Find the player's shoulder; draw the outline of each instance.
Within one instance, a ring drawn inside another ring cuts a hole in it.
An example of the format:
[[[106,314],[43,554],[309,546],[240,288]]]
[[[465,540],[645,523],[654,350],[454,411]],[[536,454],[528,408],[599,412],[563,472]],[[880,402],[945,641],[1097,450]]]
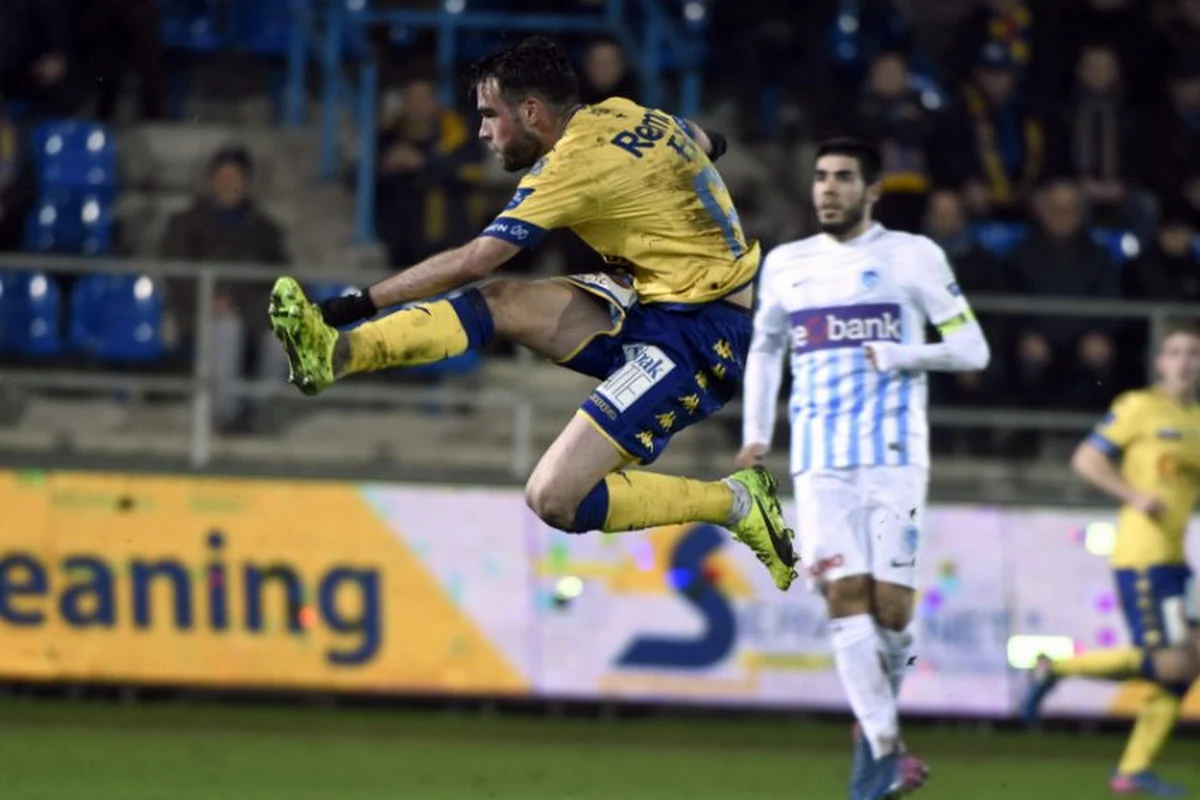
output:
[[[1149,388],[1143,388],[1123,391],[1115,397],[1111,405],[1110,415],[1115,416],[1141,415],[1153,409],[1157,396],[1153,389]]]
[[[945,258],[944,252],[940,246],[927,236],[920,234],[884,228],[876,238],[875,242],[878,248],[904,254],[907,258],[901,263],[912,264],[919,266],[932,260],[941,260]],[[914,263],[913,259],[918,259],[919,263]]]
[[[822,249],[820,236],[815,235],[801,239],[782,243],[769,249],[763,257],[762,268],[764,273],[776,273],[801,266],[819,256]]]

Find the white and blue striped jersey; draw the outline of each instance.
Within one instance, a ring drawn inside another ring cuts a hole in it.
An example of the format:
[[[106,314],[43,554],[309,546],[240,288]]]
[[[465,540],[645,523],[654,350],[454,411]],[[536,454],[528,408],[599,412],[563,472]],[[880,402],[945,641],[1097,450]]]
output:
[[[923,344],[927,320],[937,327],[955,320],[971,320],[970,310],[942,250],[926,237],[888,230],[876,223],[853,240],[842,242],[824,234],[781,245],[767,254],[761,270],[753,341],[745,378],[744,443],[771,444],[784,353],[789,353],[793,381],[789,407],[791,430],[791,472],[796,475],[813,471],[873,466],[929,465],[926,372],[909,370],[879,372],[868,362],[865,343]]]

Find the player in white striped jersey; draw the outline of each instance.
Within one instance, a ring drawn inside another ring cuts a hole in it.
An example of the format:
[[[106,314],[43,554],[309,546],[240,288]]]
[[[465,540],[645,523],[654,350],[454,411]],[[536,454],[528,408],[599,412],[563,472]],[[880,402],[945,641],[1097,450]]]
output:
[[[791,462],[798,511],[801,560],[813,585],[826,595],[836,665],[861,731],[850,788],[851,800],[894,797],[921,786],[927,771],[922,763],[902,750],[896,700],[909,655],[914,576],[928,479],[928,428],[926,416],[926,370],[979,371],[987,365],[990,351],[941,249],[926,237],[888,230],[872,221],[871,208],[880,197],[881,158],[869,144],[837,138],[819,146],[812,193],[822,234],[776,247],[767,255],[761,272],[753,341],[744,380],[745,410],[741,464],[760,463],[771,443],[785,352],[790,354],[793,385],[790,402]],[[942,342],[925,343],[926,321],[938,327]]]

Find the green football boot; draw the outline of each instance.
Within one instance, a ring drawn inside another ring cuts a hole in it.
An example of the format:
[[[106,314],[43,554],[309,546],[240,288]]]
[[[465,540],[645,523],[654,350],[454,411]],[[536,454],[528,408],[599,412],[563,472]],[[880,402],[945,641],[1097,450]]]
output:
[[[740,483],[748,491],[751,503],[750,509],[743,519],[730,527],[734,539],[746,545],[769,570],[777,587],[785,592],[797,576],[796,566],[798,558],[793,545],[794,533],[785,523],[777,493],[778,483],[772,474],[761,465],[738,471],[725,480]]]
[[[305,395],[316,395],[334,383],[333,353],[339,334],[337,330],[325,323],[320,309],[308,300],[298,282],[291,277],[281,277],[274,283],[269,306],[269,317],[271,329],[285,349],[289,362],[289,381]]]

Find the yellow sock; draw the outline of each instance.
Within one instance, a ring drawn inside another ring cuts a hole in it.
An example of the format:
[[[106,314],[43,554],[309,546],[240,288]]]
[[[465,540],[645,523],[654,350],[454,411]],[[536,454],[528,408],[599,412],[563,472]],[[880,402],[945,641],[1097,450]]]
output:
[[[1114,680],[1124,680],[1138,675],[1141,669],[1144,653],[1138,648],[1118,648],[1092,651],[1071,658],[1053,662],[1051,670],[1056,677],[1085,677],[1104,678]]]
[[[608,493],[608,507],[602,530],[606,532],[641,530],[657,526],[690,522],[708,522],[721,525],[728,524],[733,508],[733,490],[721,481],[711,482],[639,471],[613,473],[604,480]]]
[[[469,338],[458,313],[449,301],[442,300],[402,310],[376,321],[367,323],[348,333],[349,355],[344,374],[374,371],[397,366],[414,366],[436,362],[461,354],[468,349]]]
[[[1181,703],[1179,698],[1161,686],[1156,686],[1155,692],[1148,697],[1140,709],[1126,748],[1118,767],[1118,772],[1126,775],[1135,774],[1149,769],[1154,760],[1165,744],[1176,723]]]

